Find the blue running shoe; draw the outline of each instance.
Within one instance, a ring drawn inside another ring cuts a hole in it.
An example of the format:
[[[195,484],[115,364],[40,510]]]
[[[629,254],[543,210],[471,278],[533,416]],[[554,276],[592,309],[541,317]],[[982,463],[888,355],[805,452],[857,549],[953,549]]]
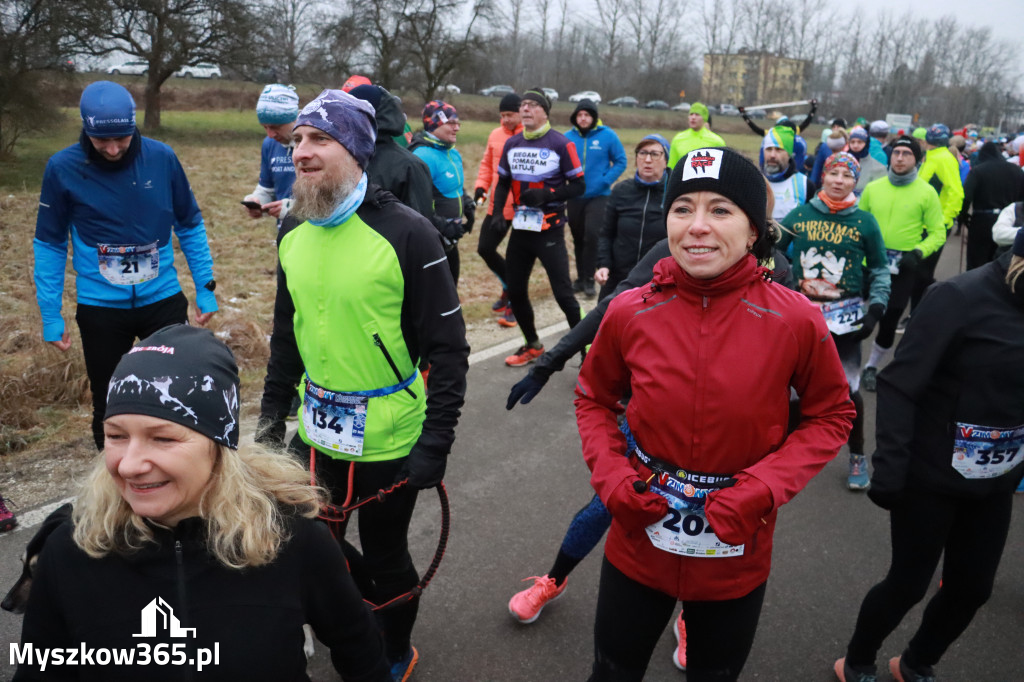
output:
[[[849,467],[848,486],[850,490],[860,491],[865,490],[869,487],[870,483],[866,459],[863,454],[850,454]]]
[[[410,646],[410,648],[406,655],[398,662],[392,663],[390,671],[393,682],[406,682],[409,678],[418,661],[418,653],[415,647]]]

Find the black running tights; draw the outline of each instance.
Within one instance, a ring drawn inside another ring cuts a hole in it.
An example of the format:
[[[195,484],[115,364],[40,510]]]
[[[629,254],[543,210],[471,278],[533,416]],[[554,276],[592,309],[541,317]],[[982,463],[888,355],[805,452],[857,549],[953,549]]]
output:
[[[509,230],[510,224],[502,215],[487,215],[483,220],[479,230],[479,239],[477,249],[477,253],[500,281],[503,289],[506,289],[506,266],[504,257],[497,250]]]
[[[635,582],[612,565],[606,556],[602,563],[595,628],[595,657],[590,682],[641,682],[653,651],[665,627],[671,620],[677,601],[675,597]],[[721,601],[683,601],[687,638],[687,682],[719,682],[738,679],[752,647],[767,584],[763,583],[747,595],[736,599]]]
[[[509,300],[525,339],[528,344],[538,341],[533,310],[529,298],[529,278],[535,262],[539,259],[547,274],[555,298],[571,329],[579,322],[581,314],[580,307],[574,296],[569,273],[568,257],[564,237],[564,226],[559,226],[540,232],[513,229],[506,250],[506,271]]]
[[[854,633],[847,650],[847,662],[853,665],[872,665],[884,640],[899,624],[910,609],[924,598],[940,558],[944,553],[941,587],[925,608],[920,626],[907,647],[908,660],[916,667],[935,665],[948,648],[969,625],[978,609],[988,600],[1007,537],[1012,507],[1012,493],[1005,492],[978,499],[957,499],[931,492],[911,490],[891,513],[892,562],[887,577],[868,592],[861,606]]]

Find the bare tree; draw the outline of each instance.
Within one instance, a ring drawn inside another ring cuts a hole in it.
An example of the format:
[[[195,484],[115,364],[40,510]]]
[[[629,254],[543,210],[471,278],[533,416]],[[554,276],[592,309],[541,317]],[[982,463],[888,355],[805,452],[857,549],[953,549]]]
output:
[[[741,12],[736,0],[704,0],[700,12],[703,43],[706,54],[731,54],[738,38],[741,20]],[[714,59],[704,61],[705,72],[702,87],[701,97],[710,102],[718,97],[718,76]],[[707,9],[710,3],[711,9]]]
[[[376,81],[387,88],[394,89],[400,84],[400,80],[407,66],[407,46],[404,41],[403,31],[408,13],[415,11],[417,0],[352,0],[352,15],[356,31],[365,38],[365,59],[376,77]]]
[[[624,42],[624,36],[626,24],[626,5],[625,0],[595,0],[598,17],[598,27],[601,35],[598,44],[603,45],[602,66],[600,77],[601,89],[606,90],[612,75],[616,60],[619,56]]]
[[[15,145],[22,133],[41,129],[60,118],[59,110],[38,81],[45,71],[58,69],[67,64],[67,51],[71,36],[82,27],[76,23],[77,13],[53,0],[0,0],[0,158],[12,154]]]
[[[423,97],[425,101],[432,99],[450,73],[472,52],[478,41],[474,34],[474,24],[491,9],[488,0],[470,0],[469,15],[461,29],[454,25],[450,18],[458,15],[464,3],[460,0],[418,0],[407,12],[404,24],[405,45],[412,62],[416,66],[417,84],[415,88]]]
[[[256,16],[245,0],[87,0],[81,3],[91,29],[77,36],[76,49],[80,52],[97,56],[121,52],[146,60],[150,64],[146,74],[144,127],[151,130],[159,127],[161,118],[161,86],[181,67],[207,61],[225,64],[240,63],[251,57],[251,43],[247,37],[257,29]]]

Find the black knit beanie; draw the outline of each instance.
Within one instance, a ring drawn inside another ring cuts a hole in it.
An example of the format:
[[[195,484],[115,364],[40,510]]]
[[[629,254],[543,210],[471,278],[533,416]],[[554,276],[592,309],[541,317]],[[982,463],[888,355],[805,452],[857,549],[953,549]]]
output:
[[[502,97],[499,104],[499,113],[506,112],[511,112],[518,113],[521,102],[521,98],[518,94],[514,93],[509,93]]]
[[[921,148],[917,140],[910,136],[906,135],[900,135],[892,144],[892,148],[894,149],[898,147],[907,147],[913,154],[917,163],[921,162],[923,155]]]
[[[724,196],[740,207],[757,230],[758,238],[754,246],[754,254],[759,259],[768,257],[772,241],[768,237],[766,209],[767,190],[764,178],[756,166],[739,152],[726,148],[703,148],[692,151],[676,163],[666,186],[664,200],[664,215],[668,215],[671,205],[679,195],[701,191],[715,192]]]
[[[535,87],[528,90],[522,95],[521,99],[536,102],[543,108],[546,114],[550,115],[551,102],[540,87]]]
[[[164,328],[142,340],[120,359],[109,383],[105,418],[123,414],[141,414],[178,423],[232,449],[238,446],[239,388],[238,369],[232,353],[211,331],[182,324],[175,324]]]

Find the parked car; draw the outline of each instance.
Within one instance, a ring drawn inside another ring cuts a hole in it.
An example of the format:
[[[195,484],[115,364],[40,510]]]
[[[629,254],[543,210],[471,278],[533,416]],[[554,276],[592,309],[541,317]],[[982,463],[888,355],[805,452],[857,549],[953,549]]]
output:
[[[548,98],[552,103],[557,102],[559,98],[559,94],[558,91],[552,88],[543,87],[541,89]]]
[[[149,65],[148,61],[140,60],[130,60],[114,66],[108,67],[106,73],[112,75],[146,75],[149,69]]]
[[[739,116],[740,114],[738,109],[735,105],[723,103],[718,108],[718,113],[728,116]]]
[[[762,109],[755,109],[757,108],[745,110],[749,118],[756,119],[763,119],[767,116],[766,112]]]
[[[441,91],[448,94],[461,94],[461,89],[457,85],[451,84],[447,84],[442,87]]]
[[[212,79],[221,78],[222,74],[219,66],[207,63],[200,63],[195,65],[185,66],[174,73],[174,76],[186,78],[208,78]]]
[[[689,112],[691,104],[685,101],[671,107],[671,110],[678,111]]]
[[[493,85],[480,91],[480,95],[495,97],[502,97],[507,94],[514,93],[515,89],[508,85]]]
[[[629,96],[621,96],[609,102],[609,105],[621,107],[636,107],[641,103],[635,97]]]
[[[585,99],[588,99],[598,105],[601,101],[601,96],[595,91],[582,91],[570,96],[569,101],[575,103],[577,103]]]
[[[670,108],[667,102],[660,100],[652,100],[647,102],[644,106],[648,109],[668,110]]]

